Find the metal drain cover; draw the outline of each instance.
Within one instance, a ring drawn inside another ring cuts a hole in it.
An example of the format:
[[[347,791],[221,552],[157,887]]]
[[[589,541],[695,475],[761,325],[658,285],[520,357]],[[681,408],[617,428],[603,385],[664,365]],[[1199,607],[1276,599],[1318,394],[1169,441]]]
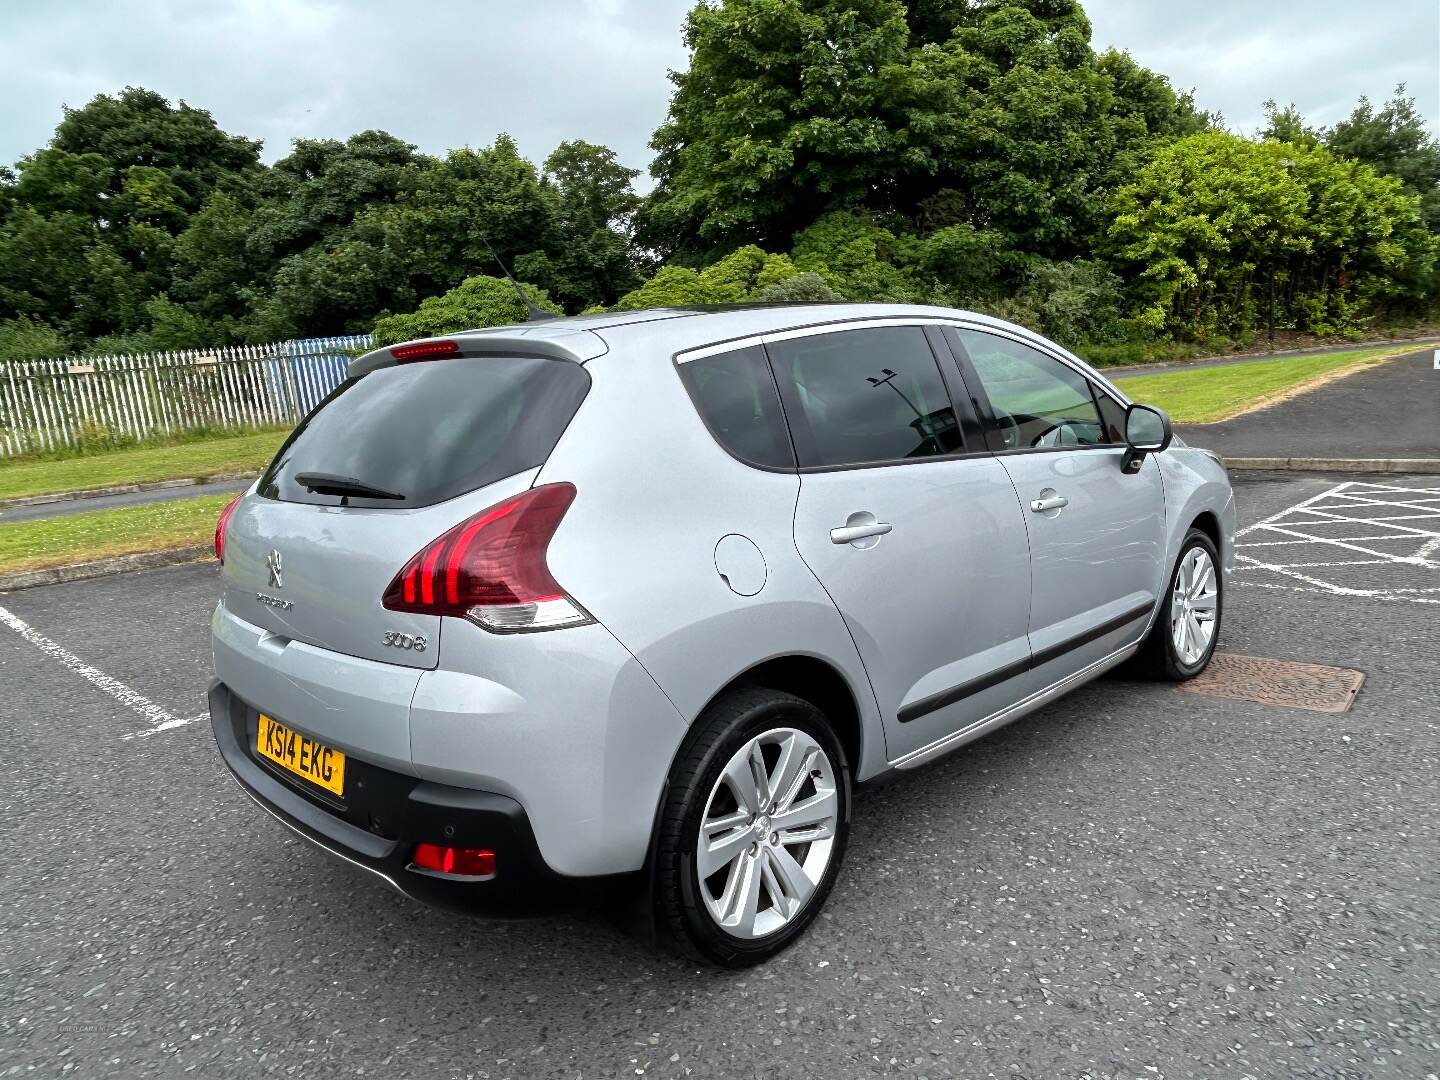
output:
[[[1328,713],[1342,713],[1350,708],[1365,678],[1362,671],[1253,656],[1217,653],[1204,673],[1177,686],[1180,690],[1216,697]]]

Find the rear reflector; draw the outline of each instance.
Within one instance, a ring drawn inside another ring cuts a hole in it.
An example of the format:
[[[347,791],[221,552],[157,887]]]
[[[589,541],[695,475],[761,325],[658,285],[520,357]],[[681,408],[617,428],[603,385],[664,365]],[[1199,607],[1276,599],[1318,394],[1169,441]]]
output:
[[[422,614],[464,617],[495,633],[533,632],[591,623],[593,618],[575,603],[551,575],[546,562],[547,547],[577,492],[569,482],[539,486],[487,509],[453,527],[415,555],[397,574],[381,599],[385,609]]]
[[[457,356],[461,353],[459,346],[455,341],[442,339],[426,341],[393,347],[390,351],[392,358],[398,363],[403,363]]]
[[[488,879],[496,876],[496,856],[490,849],[458,848],[427,843],[421,843],[416,847],[412,861],[412,867],[450,876],[477,879]]]
[[[214,549],[217,560],[223,565],[225,548],[225,534],[230,519],[243,495],[238,495],[228,502],[219,515],[214,534]]]

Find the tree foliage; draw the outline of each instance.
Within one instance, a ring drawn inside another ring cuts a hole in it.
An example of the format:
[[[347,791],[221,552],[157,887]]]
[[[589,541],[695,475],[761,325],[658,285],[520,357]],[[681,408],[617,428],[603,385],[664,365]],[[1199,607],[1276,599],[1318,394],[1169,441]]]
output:
[[[527,313],[526,307],[510,281],[486,275],[477,275],[466,280],[449,292],[425,299],[415,312],[382,318],[374,326],[376,345],[387,345],[412,339],[453,333],[469,329],[523,322]],[[521,288],[530,303],[547,309],[551,302],[546,293],[529,284],[522,284]]]
[[[1440,224],[1440,149],[1402,85],[1383,106],[1365,101],[1332,129],[1311,127],[1296,107],[1266,102],[1266,125],[1252,140],[1224,132],[1222,120],[1123,51],[1095,52],[1081,0],[703,0],[691,11],[682,33],[691,54],[653,141],[653,190],[637,196],[637,173],[605,146],[572,138],[535,163],[507,136],[433,157],[387,131],[297,141],[272,165],[261,164],[259,142],[221,130],[208,112],[134,86],[65,111],[49,144],[0,171],[0,355],[35,356],[91,348],[165,348],[368,331],[379,321],[387,338],[445,332],[524,316],[495,256],[536,296],[565,312],[759,301],[898,301],[970,307],[1022,321],[1074,346],[1156,335],[1248,338],[1264,324],[1273,279],[1279,326],[1347,334],[1370,319],[1433,311],[1440,285],[1435,250]]]
[[[1363,96],[1349,118],[1337,124],[1325,134],[1326,145],[1336,154],[1365,163],[1381,175],[1396,177],[1408,191],[1420,197],[1428,228],[1440,232],[1440,142],[1428,133],[1416,109],[1415,98],[1406,95],[1405,86],[1401,84],[1390,101],[1378,110]]]
[[[1003,233],[1007,244],[1051,258],[1082,251],[1094,231],[1116,163],[1160,140],[1205,126],[1186,96],[1176,94],[1164,79],[1117,52],[1098,57],[1089,47],[1090,24],[1076,0],[1000,0],[902,5],[898,0],[844,3],[821,0],[733,0],[718,7],[701,3],[691,14],[684,33],[693,54],[689,70],[678,74],[670,115],[655,135],[657,186],[641,216],[643,241],[684,257],[751,241],[776,249],[824,212],[860,210],[902,215],[934,228],[962,224]]]
[[[1115,193],[1108,239],[1117,262],[1133,274],[1141,324],[1156,333],[1237,332],[1257,324],[1269,303],[1271,275],[1275,276],[1281,322],[1323,333],[1350,326],[1361,313],[1404,296],[1410,283],[1424,281],[1435,263],[1435,237],[1423,225],[1419,198],[1405,192],[1400,182],[1356,162],[1338,158],[1322,146],[1302,143],[1254,142],[1222,132],[1206,132],[1177,141],[1157,153],[1132,182]]]

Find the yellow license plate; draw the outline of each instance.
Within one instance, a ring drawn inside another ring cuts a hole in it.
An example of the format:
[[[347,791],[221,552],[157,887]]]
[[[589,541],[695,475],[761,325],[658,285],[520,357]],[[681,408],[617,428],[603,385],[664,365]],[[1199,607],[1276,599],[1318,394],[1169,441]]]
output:
[[[330,791],[338,796],[343,794],[346,758],[344,753],[323,745],[296,732],[262,713],[258,719],[256,748],[259,753],[295,775]]]

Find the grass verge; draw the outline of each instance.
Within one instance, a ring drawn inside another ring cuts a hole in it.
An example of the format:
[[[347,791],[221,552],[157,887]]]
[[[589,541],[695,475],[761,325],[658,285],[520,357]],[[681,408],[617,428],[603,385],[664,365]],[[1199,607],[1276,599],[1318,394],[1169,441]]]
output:
[[[0,500],[121,485],[200,477],[219,473],[258,472],[269,463],[288,431],[269,431],[166,446],[133,448],[88,456],[48,460],[25,460],[0,464]]]
[[[220,509],[234,496],[220,495],[0,525],[0,574],[75,564],[109,557],[207,543],[212,537]]]
[[[1115,382],[1133,400],[1156,405],[1166,410],[1176,423],[1200,424],[1218,422],[1288,398],[1392,357],[1415,351],[1415,345],[1400,347],[1394,345],[1326,354],[1116,378]]]

